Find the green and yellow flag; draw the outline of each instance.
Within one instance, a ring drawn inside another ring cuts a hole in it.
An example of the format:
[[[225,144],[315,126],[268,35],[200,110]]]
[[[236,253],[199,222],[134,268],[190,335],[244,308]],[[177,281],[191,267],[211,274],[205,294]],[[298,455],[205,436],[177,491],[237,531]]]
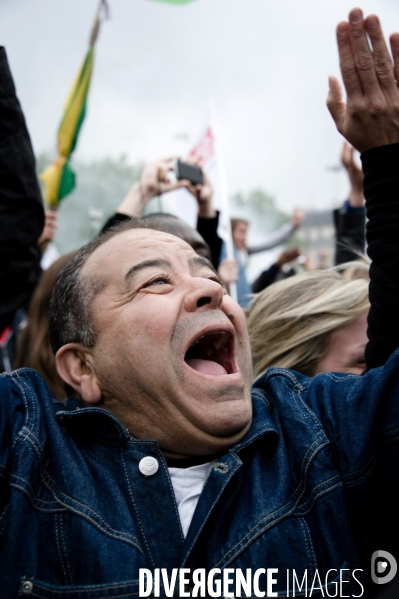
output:
[[[94,46],[98,33],[101,21],[99,15],[101,7],[107,10],[106,1],[102,0],[93,27],[90,40],[90,46],[64,106],[64,113],[58,131],[58,157],[53,164],[40,175],[45,187],[45,198],[50,208],[56,208],[59,202],[75,188],[75,175],[69,163],[70,156],[76,146],[79,133],[86,111],[87,98],[93,69],[94,53]]]
[[[61,200],[73,190],[75,186],[75,175],[70,166],[69,161],[70,156],[75,148],[80,129],[85,116],[87,97],[93,68],[94,48],[90,47],[68,97],[64,107],[64,114],[58,130],[58,157],[56,161],[41,174],[41,178],[44,182],[45,186],[45,197],[50,207],[55,208]]]

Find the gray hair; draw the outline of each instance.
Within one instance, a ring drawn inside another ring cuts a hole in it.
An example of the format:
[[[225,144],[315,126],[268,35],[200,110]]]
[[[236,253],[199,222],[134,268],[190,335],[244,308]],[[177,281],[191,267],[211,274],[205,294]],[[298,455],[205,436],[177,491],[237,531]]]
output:
[[[49,311],[50,333],[51,346],[54,353],[68,343],[81,343],[87,347],[93,347],[96,335],[93,323],[91,308],[94,297],[105,288],[107,282],[100,274],[96,276],[91,273],[82,273],[82,269],[88,258],[96,249],[116,235],[131,229],[149,229],[161,231],[166,231],[160,222],[136,218],[132,218],[115,225],[78,250],[73,259],[61,270],[53,290]]]

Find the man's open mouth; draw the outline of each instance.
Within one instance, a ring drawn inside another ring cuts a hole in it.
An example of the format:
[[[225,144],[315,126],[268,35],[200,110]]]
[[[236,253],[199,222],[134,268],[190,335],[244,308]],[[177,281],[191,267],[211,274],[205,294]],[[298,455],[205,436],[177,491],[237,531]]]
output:
[[[185,355],[185,362],[193,369],[203,374],[214,375],[220,375],[233,374],[238,372],[235,364],[234,355],[234,338],[231,332],[227,331],[215,331],[198,337],[189,348]]]

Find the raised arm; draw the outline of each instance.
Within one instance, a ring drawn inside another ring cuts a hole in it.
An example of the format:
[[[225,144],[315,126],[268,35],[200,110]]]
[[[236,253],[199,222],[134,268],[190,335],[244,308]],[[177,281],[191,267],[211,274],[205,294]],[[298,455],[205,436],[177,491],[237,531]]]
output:
[[[40,272],[40,261],[41,253],[37,242],[44,226],[44,214],[41,196],[35,170],[35,159],[24,117],[17,97],[11,73],[7,61],[5,49],[0,47],[0,263],[0,334],[11,322],[16,311],[28,303],[36,285]]]
[[[284,225],[276,231],[269,235],[265,241],[261,243],[247,248],[249,254],[256,253],[271,249],[283,243],[291,237],[295,231],[300,225],[304,218],[304,214],[299,211],[295,211],[292,217],[291,222]]]
[[[341,87],[336,77],[330,77],[330,90],[327,103],[338,130],[360,152],[365,175],[364,188],[368,220],[367,231],[368,253],[372,261],[370,272],[370,297],[371,305],[368,323],[369,344],[366,349],[366,363],[368,369],[384,364],[392,352],[399,347],[399,321],[397,314],[399,303],[399,271],[398,266],[399,244],[399,125],[399,91],[396,83],[399,79],[399,34],[395,33],[390,36],[391,57],[383,36],[378,17],[372,15],[364,19],[360,9],[352,9],[348,22],[341,22],[337,29],[337,37],[341,71],[348,102],[343,101]]]
[[[144,166],[141,172],[139,180],[133,184],[117,209],[116,213],[110,217],[103,227],[102,231],[106,230],[116,223],[135,217],[140,217],[149,201],[156,196],[184,186],[186,185],[180,181],[171,183],[169,180],[170,166],[171,159],[166,158],[148,164]]]
[[[341,162],[347,174],[350,186],[348,197],[341,208],[334,210],[334,220],[336,232],[335,265],[339,265],[359,258],[359,253],[364,253],[365,249],[365,233],[366,219],[365,202],[363,188],[363,173],[361,168],[356,162],[354,156],[354,148],[345,140],[341,155]]]

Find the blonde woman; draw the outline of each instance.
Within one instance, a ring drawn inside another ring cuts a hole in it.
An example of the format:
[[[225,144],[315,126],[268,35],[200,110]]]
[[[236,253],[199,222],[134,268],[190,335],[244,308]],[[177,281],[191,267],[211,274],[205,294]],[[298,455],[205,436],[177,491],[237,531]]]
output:
[[[364,352],[367,341],[367,317],[369,309],[368,288],[368,264],[356,261],[343,273],[340,268],[326,270],[305,272],[274,284],[255,296],[247,316],[247,320],[252,350],[255,379],[259,377],[270,367],[280,367],[295,370],[309,376],[322,372],[336,371],[360,374],[365,370]]]

